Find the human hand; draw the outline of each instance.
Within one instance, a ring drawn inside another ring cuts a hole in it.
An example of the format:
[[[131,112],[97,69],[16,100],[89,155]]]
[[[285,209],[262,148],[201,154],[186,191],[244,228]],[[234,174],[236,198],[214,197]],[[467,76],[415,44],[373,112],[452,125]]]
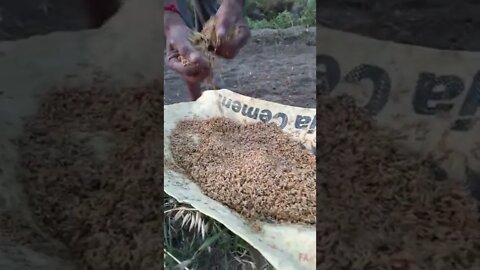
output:
[[[204,55],[193,47],[189,39],[192,34],[192,30],[186,26],[182,19],[177,14],[169,13],[165,15],[165,32],[167,52],[167,64],[171,69],[175,71],[186,81],[188,85],[198,84],[211,74],[211,68],[208,61]]]
[[[215,28],[217,37],[220,41],[218,46],[215,51],[217,55],[229,59],[231,59],[235,57],[243,46],[245,46],[250,37],[250,32],[248,28],[247,23],[243,15],[242,8],[243,10],[242,0],[223,0],[216,14],[216,23]],[[227,38],[229,29],[236,29],[232,38]]]

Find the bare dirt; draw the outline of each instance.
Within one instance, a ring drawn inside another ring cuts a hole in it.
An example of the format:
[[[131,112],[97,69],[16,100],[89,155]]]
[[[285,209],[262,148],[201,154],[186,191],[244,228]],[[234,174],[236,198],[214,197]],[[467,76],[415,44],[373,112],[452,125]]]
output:
[[[480,2],[473,0],[460,0],[456,1],[440,0],[395,0],[391,1],[373,0],[322,0],[317,11],[317,23],[323,26],[384,40],[392,41],[441,49],[448,49],[476,51],[480,51],[480,19],[478,15],[480,11]]]
[[[315,56],[316,52],[315,28],[307,29],[300,27],[281,30],[253,30],[251,40],[234,60],[222,60],[216,57],[215,81],[218,88],[225,88],[244,95],[289,105],[312,108],[316,106],[315,98],[316,66]],[[171,104],[180,102],[191,101],[185,84],[174,71],[166,69],[164,74],[165,90],[165,104]],[[204,84],[203,89],[208,89],[210,85]]]
[[[72,31],[96,28],[100,26],[116,12],[120,5],[120,0],[105,0],[101,1],[91,0],[73,0],[69,1],[57,0],[17,0],[13,1],[0,1],[0,40],[15,40],[29,37],[35,35],[41,35],[59,31]]]
[[[207,196],[226,205],[251,221],[258,221],[284,223],[315,224],[316,196],[315,157],[299,143],[295,141],[286,134],[275,124],[266,124],[262,122],[244,125],[225,118],[214,118],[207,120],[188,120],[180,122],[172,132],[171,139],[171,150],[176,163],[196,182]]]

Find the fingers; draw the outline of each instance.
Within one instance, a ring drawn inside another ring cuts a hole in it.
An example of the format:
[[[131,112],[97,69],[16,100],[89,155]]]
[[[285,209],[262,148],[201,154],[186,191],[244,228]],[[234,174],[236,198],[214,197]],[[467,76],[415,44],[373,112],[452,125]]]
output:
[[[208,63],[207,59],[198,52],[194,51],[194,49],[187,46],[178,46],[179,49],[175,49],[172,47],[169,48],[168,53],[168,59],[167,63],[170,68],[180,74],[186,81],[193,82],[200,82],[204,80],[211,72],[209,63]],[[180,56],[184,56],[188,63],[185,63],[180,60]]]
[[[194,63],[190,62],[191,63],[186,64],[183,62],[177,57],[173,57],[168,60],[169,67],[178,73],[184,76],[196,76],[200,74],[207,73],[207,75],[210,70],[210,68],[207,63],[203,64],[203,59],[202,61],[198,61]]]
[[[172,60],[168,62],[169,67],[173,70],[177,72],[185,81],[192,83],[199,83],[206,79],[207,78],[211,72],[210,68],[208,67],[192,66],[194,65],[188,66],[184,66],[181,62],[176,59],[172,59]]]
[[[246,45],[250,37],[250,32],[247,26],[237,26],[237,30],[236,34],[232,40],[231,40],[226,44],[229,46],[237,52]]]
[[[234,40],[234,46],[238,48],[239,49],[243,48],[247,43],[250,38],[251,34],[250,31],[246,25],[240,25],[242,26],[238,26],[237,35]]]
[[[217,18],[216,29],[217,38],[221,40],[220,44],[216,51],[218,55],[228,59],[234,58],[237,55],[241,48],[245,46],[248,41],[250,37],[250,32],[247,26],[246,22],[243,18],[236,16],[226,16],[223,11],[218,13],[220,13]],[[236,28],[234,37],[231,39],[227,39],[228,31],[233,28]]]
[[[180,55],[186,58],[191,65],[208,66],[208,62],[206,58],[199,52],[194,49],[191,45],[184,45],[180,46],[176,49]],[[173,49],[175,49],[174,46]]]
[[[248,28],[245,26],[231,23],[229,20],[225,19],[225,20],[219,22],[216,27],[216,32],[217,38],[223,42],[225,42],[232,41],[231,36],[232,35],[228,36],[229,29],[231,33],[231,29],[236,29],[235,39],[242,38],[242,40],[245,33],[249,34]]]
[[[251,35],[249,30],[248,27],[244,26],[239,26],[238,25],[236,34],[233,39],[229,40],[224,40],[217,49],[216,52],[219,55],[227,59],[231,59],[235,57],[238,53],[240,49],[244,47],[248,41]]]
[[[216,30],[216,34],[217,38],[224,39],[226,38],[228,30],[229,29],[233,26],[233,22],[231,17],[227,16],[226,15],[224,11],[220,8],[217,14],[217,19],[215,27]]]
[[[220,25],[216,30],[216,35],[219,40],[220,38],[220,40],[225,38],[227,31],[226,32],[227,27],[226,29],[223,25]]]

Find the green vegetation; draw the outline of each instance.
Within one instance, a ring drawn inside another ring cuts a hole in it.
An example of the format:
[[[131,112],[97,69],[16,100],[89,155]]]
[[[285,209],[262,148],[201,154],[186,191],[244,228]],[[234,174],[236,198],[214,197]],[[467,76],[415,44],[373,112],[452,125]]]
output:
[[[266,270],[272,268],[269,266],[256,266],[254,262],[257,258],[253,258],[250,254],[248,245],[240,238],[231,232],[222,225],[214,220],[202,214],[195,209],[188,205],[180,204],[166,194],[164,194],[164,249],[165,269],[176,269],[180,270],[199,269],[238,269],[238,266],[242,266],[246,269]]]
[[[253,1],[250,5],[255,7],[247,7],[247,17],[248,23],[251,29],[263,29],[267,28],[274,29],[281,29],[296,26],[312,27],[316,25],[316,1],[297,0],[295,1],[270,1],[264,0],[262,1]],[[285,8],[277,13],[267,12],[269,11],[262,11],[267,8],[271,8],[272,6],[271,2],[277,2],[276,9]],[[258,15],[254,15],[256,11],[265,15],[260,19]],[[283,2],[283,6],[279,4]],[[291,11],[295,8],[295,12]]]
[[[164,209],[165,216],[164,227],[164,239],[165,269],[181,270],[220,269],[237,269],[242,264],[242,269],[261,270],[274,269],[269,265],[257,265],[264,262],[263,258],[256,257],[250,252],[251,248],[240,238],[231,232],[218,222],[202,214],[190,206],[180,204],[172,198],[165,194]],[[316,23],[316,1],[304,0],[248,0],[246,9],[248,23],[251,29],[281,29],[296,26],[313,27]]]

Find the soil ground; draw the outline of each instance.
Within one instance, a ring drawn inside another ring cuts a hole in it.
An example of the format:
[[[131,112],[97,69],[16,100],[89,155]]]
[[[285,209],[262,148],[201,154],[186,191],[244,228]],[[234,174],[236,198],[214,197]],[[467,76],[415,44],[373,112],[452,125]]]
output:
[[[361,34],[379,39],[442,49],[480,51],[480,44],[480,2],[475,0],[459,0],[455,1],[443,0],[394,0],[390,1],[374,0],[321,0],[317,13],[317,24],[331,28]]]
[[[58,31],[72,31],[99,27],[103,22],[112,16],[119,7],[119,0],[104,0],[100,1],[92,0],[71,0],[67,1],[59,0],[22,0],[8,1],[4,0],[0,2],[0,41],[21,39],[34,35],[40,35]]]
[[[314,28],[308,33],[302,28],[276,31],[262,30],[254,31],[251,41],[233,61],[218,61],[216,78],[218,87],[227,88],[245,95],[291,105],[307,107],[315,107],[315,95],[314,91],[315,77],[315,47]],[[72,0],[67,2],[60,0],[19,0],[17,1],[0,1],[0,40],[15,40],[57,31],[70,31],[94,28],[100,25],[99,21],[105,20],[113,14],[108,10],[114,10],[115,0],[104,1],[110,4],[95,7],[102,11],[98,14],[92,13],[91,0]],[[184,83],[173,72],[166,70],[165,75],[165,105],[190,100]]]
[[[374,0],[321,0],[317,14],[317,18],[320,25],[381,39],[436,48],[479,51],[480,47],[480,3],[475,0],[394,0],[390,1]],[[315,47],[313,35],[303,34],[303,29],[290,29],[277,32],[265,30],[254,31],[252,39],[235,60],[221,62],[216,76],[218,85],[245,95],[286,104],[307,107],[315,107],[314,83],[315,79]],[[87,10],[85,0],[18,0],[14,1],[0,0],[0,40],[14,40],[38,34],[45,34],[56,31],[71,31],[97,27],[98,23]],[[190,100],[184,84],[172,71],[165,71],[165,103],[168,104]]]
[[[315,42],[315,28],[307,29],[299,27],[282,30],[253,30],[251,40],[234,60],[216,60],[215,77],[218,88],[226,88],[244,95],[284,104],[312,108],[316,106],[315,86],[316,76],[315,72],[316,64],[315,55],[316,51]],[[184,83],[177,74],[167,68],[164,75],[165,88],[165,104],[190,101],[190,97]],[[203,85],[204,90],[209,89],[209,85]]]

